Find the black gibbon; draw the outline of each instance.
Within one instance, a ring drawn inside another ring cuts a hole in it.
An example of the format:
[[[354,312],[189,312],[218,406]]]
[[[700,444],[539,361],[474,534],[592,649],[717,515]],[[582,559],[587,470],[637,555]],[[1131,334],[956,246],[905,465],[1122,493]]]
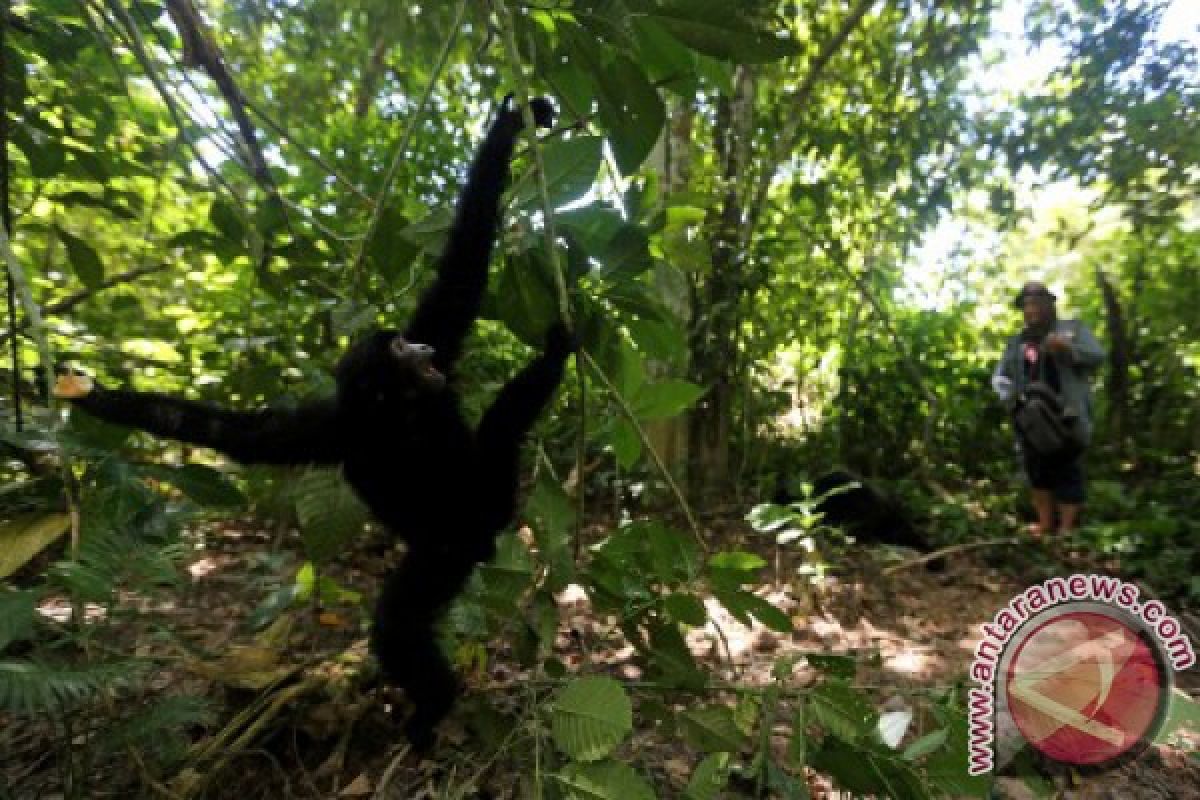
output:
[[[560,383],[574,339],[561,322],[546,334],[544,350],[502,389],[473,431],[462,414],[454,370],[470,327],[479,314],[487,283],[489,258],[499,229],[499,202],[507,180],[515,140],[523,126],[521,112],[506,98],[471,165],[435,279],[404,330],[377,330],[354,343],[335,366],[336,392],[333,398],[292,409],[228,410],[160,394],[103,388],[76,374],[59,378],[58,393],[94,416],[170,438],[212,448],[242,463],[341,465],[345,478],[382,524],[408,544],[403,562],[386,576],[374,613],[371,645],[386,681],[404,689],[415,708],[404,728],[415,748],[427,748],[459,692],[459,681],[436,641],[435,626],[448,604],[460,593],[476,566],[493,558],[496,537],[515,517],[520,445]],[[539,97],[530,104],[539,127],[549,127],[554,117],[549,101]]]
[[[871,544],[887,544],[907,547],[923,553],[932,552],[934,548],[914,525],[902,506],[894,499],[885,495],[865,480],[845,470],[835,469],[819,476],[812,482],[812,496],[820,499],[813,510],[821,514],[821,521],[825,524],[841,528],[860,542]],[[795,502],[798,498],[787,485],[781,485],[774,496],[775,502],[781,504]],[[945,566],[941,558],[929,563],[929,569],[939,571]]]

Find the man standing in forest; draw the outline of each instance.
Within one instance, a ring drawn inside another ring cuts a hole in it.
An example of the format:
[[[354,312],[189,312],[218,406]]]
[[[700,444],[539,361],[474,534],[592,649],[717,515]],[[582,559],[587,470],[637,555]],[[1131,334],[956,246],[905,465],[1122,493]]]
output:
[[[1089,378],[1104,359],[1104,350],[1091,332],[1079,321],[1057,319],[1055,297],[1043,283],[1031,281],[1025,283],[1016,297],[1015,306],[1023,311],[1024,329],[1010,338],[993,376],[992,386],[1009,410],[1014,410],[1023,390],[1034,380],[1046,384],[1057,393],[1065,410],[1076,417],[1077,432],[1085,445],[1090,442],[1092,426]],[[1043,458],[1017,435],[1038,521],[1033,530],[1035,536],[1054,531],[1056,511],[1059,531],[1068,533],[1075,527],[1085,496],[1082,454],[1065,460]]]

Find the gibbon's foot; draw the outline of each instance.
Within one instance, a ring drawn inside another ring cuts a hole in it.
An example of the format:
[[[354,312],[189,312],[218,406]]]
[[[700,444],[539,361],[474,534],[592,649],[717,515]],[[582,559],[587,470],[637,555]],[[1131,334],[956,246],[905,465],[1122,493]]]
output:
[[[95,387],[95,383],[90,377],[72,372],[58,376],[53,391],[54,396],[61,399],[74,400],[82,398],[91,393]]]

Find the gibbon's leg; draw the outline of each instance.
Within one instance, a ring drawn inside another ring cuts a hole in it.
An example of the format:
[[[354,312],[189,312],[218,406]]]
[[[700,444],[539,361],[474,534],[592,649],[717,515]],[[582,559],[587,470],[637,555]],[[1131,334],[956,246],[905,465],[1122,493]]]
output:
[[[453,224],[432,285],[423,295],[403,335],[409,341],[434,347],[433,365],[447,376],[461,354],[462,345],[474,320],[478,317],[487,283],[489,258],[499,229],[499,202],[508,179],[509,165],[517,135],[523,127],[521,112],[505,99],[469,169],[467,181],[459,199]],[[541,127],[552,125],[553,111],[547,99],[538,98],[530,102],[537,124]]]
[[[104,421],[136,428],[159,436],[215,449],[244,464],[332,464],[341,461],[341,441],[335,404],[331,401],[306,405],[291,409],[267,409],[239,412],[157,393],[103,388],[77,374],[60,377],[55,389],[55,394]]]
[[[387,682],[404,689],[415,710],[405,724],[405,733],[416,750],[426,750],[435,741],[434,729],[450,711],[460,690],[460,682],[437,641],[436,625],[448,605],[462,590],[478,562],[467,541],[456,540],[452,537],[443,537],[441,546],[423,545],[411,548],[398,568],[388,574],[377,602],[370,644]]]

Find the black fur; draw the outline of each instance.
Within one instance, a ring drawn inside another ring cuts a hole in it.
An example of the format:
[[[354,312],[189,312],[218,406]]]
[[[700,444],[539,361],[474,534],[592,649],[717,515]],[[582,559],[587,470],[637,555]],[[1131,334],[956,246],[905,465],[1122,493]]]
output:
[[[901,504],[881,492],[867,481],[845,470],[836,469],[821,475],[813,481],[813,497],[822,498],[813,509],[821,514],[823,523],[841,528],[860,542],[904,546],[926,554],[933,551],[929,542],[913,524]],[[778,504],[793,502],[799,499],[788,486],[780,486],[774,499]],[[939,559],[931,562],[930,569],[936,570],[942,567]]]
[[[387,528],[405,540],[409,548],[402,565],[387,575],[376,606],[371,643],[386,680],[405,689],[415,709],[405,729],[415,747],[431,745],[435,728],[450,709],[459,690],[457,678],[435,639],[435,625],[446,607],[463,588],[476,566],[495,555],[495,537],[515,516],[520,444],[561,381],[565,361],[573,348],[570,334],[559,324],[549,332],[543,352],[502,389],[474,431],[463,417],[452,373],[486,290],[488,263],[499,225],[498,208],[517,134],[522,128],[521,114],[506,99],[472,164],[435,282],[423,296],[405,331],[377,330],[352,346],[336,366],[337,393],[333,399],[292,410],[231,411],[159,394],[97,388],[76,403],[101,418],[218,450],[243,463],[298,464],[342,464],[345,478]],[[540,98],[531,105],[540,126],[552,123],[552,108]]]

